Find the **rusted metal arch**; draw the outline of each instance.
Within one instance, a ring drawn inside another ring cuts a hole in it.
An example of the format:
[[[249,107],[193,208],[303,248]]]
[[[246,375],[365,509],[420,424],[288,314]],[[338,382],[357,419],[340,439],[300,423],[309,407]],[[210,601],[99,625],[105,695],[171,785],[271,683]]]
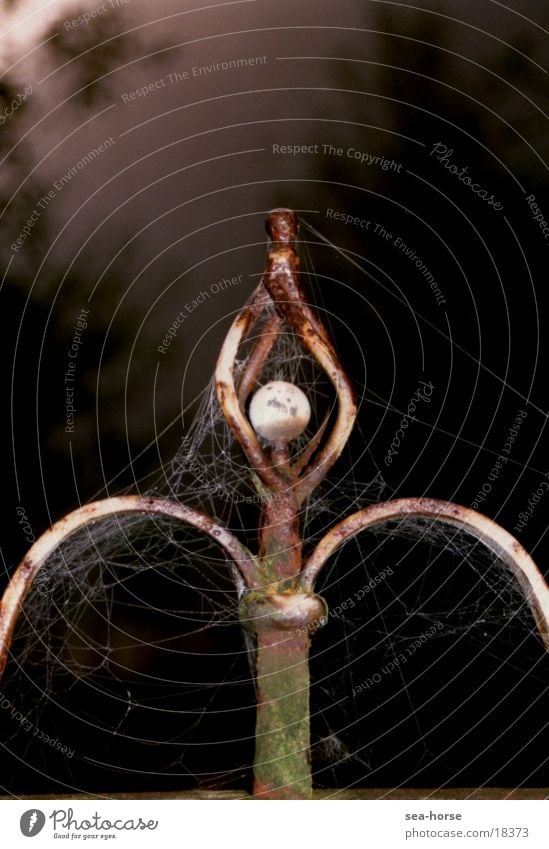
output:
[[[305,564],[301,574],[300,584],[305,591],[312,592],[317,578],[327,559],[344,543],[365,530],[371,529],[387,521],[411,518],[422,518],[431,519],[466,531],[500,558],[514,576],[532,612],[537,628],[547,650],[549,650],[549,587],[534,561],[518,541],[502,527],[482,514],[452,502],[426,498],[404,498],[372,505],[345,518],[329,530],[315,548]]]
[[[235,383],[234,369],[240,346],[256,324],[265,306],[270,300],[262,285],[255,292],[250,301],[236,317],[225,338],[218,357],[215,375],[218,400],[226,420],[254,470],[268,488],[276,490],[282,482],[280,477],[269,461],[243,409]],[[272,345],[265,346],[259,339],[247,360],[247,365],[253,364],[253,375],[249,374],[250,369],[245,367],[246,376],[242,386],[243,392],[248,392],[248,385],[254,381],[254,376],[259,372]]]
[[[0,602],[0,678],[3,673],[17,620],[25,599],[35,578],[47,559],[62,542],[78,530],[108,516],[137,512],[160,515],[179,520],[210,536],[226,553],[234,566],[234,575],[240,594],[247,589],[252,589],[257,586],[256,579],[257,568],[255,559],[248,549],[229,531],[208,516],[192,508],[164,498],[133,496],[121,496],[93,502],[68,514],[38,538],[19,565],[10,580]]]

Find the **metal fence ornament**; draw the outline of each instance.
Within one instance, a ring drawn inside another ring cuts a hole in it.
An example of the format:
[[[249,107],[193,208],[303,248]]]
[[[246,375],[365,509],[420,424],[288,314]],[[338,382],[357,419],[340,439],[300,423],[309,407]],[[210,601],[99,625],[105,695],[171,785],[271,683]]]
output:
[[[19,612],[39,570],[56,547],[76,530],[111,515],[133,512],[164,515],[191,526],[205,534],[221,547],[231,564],[240,599],[239,614],[241,625],[254,635],[257,691],[257,705],[253,793],[259,799],[310,799],[313,789],[310,758],[309,653],[311,637],[328,619],[327,603],[315,592],[315,583],[325,563],[340,545],[361,532],[389,521],[410,518],[428,519],[467,531],[495,554],[509,569],[531,610],[545,646],[549,650],[549,588],[533,560],[513,536],[485,516],[454,503],[426,498],[409,498],[377,503],[343,518],[326,533],[307,558],[303,558],[299,512],[342,453],[358,415],[353,390],[322,321],[306,300],[300,284],[299,259],[296,250],[297,216],[290,210],[272,210],[266,223],[270,241],[266,267],[261,282],[228,331],[218,359],[215,376],[219,403],[233,434],[250,464],[261,504],[258,551],[254,553],[216,519],[172,499],[126,495],[90,503],[58,521],[34,543],[10,580],[0,604],[0,676],[5,668]],[[326,375],[334,388],[338,408],[330,430],[328,416],[308,443],[292,458],[289,445],[310,423],[311,401],[297,385],[280,379],[261,384],[261,370],[278,336],[289,329]],[[269,308],[271,313],[236,374],[235,366],[241,347]]]

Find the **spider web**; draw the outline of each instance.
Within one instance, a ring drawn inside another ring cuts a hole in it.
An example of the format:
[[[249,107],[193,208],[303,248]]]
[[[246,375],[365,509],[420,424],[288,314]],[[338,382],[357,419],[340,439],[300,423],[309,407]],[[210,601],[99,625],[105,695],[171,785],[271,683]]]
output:
[[[134,515],[105,518],[72,535],[50,556],[30,591],[19,621],[10,664],[2,686],[3,748],[13,769],[6,790],[30,786],[55,792],[108,790],[119,786],[121,773],[129,790],[249,787],[254,725],[253,647],[238,625],[238,598],[225,557],[208,539],[166,518]],[[544,681],[536,669],[541,657],[528,607],[509,571],[495,555],[465,532],[431,521],[410,518],[386,524],[346,544],[325,568],[319,588],[331,607],[328,625],[312,640],[312,753],[315,782],[321,786],[416,783],[423,769],[431,784],[457,774],[456,759],[432,755],[433,721],[416,683],[422,669],[432,670],[438,657],[457,657],[457,645],[507,668],[529,669],[531,680]],[[255,550],[260,506],[253,477],[218,405],[213,378],[204,390],[192,423],[183,431],[180,448],[146,492],[199,506],[228,526]],[[392,495],[359,425],[333,472],[304,507],[301,518],[305,552],[341,517]],[[283,327],[261,372],[261,383],[281,379],[298,384],[312,400],[313,415],[307,431],[291,445],[296,456],[334,409],[333,390],[288,327]],[[273,314],[268,308],[242,351],[235,373],[242,370],[246,354]],[[383,715],[405,724],[406,747],[383,729]],[[438,673],[428,673],[426,687],[436,702]],[[310,289],[316,290],[314,266],[304,266]],[[365,480],[357,472],[370,470]]]

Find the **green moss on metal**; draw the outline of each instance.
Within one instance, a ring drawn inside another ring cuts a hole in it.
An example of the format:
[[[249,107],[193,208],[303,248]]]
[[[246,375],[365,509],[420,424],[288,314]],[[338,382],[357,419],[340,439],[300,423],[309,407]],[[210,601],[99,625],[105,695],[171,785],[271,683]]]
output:
[[[256,728],[256,745],[254,771],[255,778],[254,795],[260,798],[264,795],[274,799],[312,799],[312,782],[310,765],[309,650],[309,633],[270,631],[258,636],[257,659],[257,675],[258,697]]]

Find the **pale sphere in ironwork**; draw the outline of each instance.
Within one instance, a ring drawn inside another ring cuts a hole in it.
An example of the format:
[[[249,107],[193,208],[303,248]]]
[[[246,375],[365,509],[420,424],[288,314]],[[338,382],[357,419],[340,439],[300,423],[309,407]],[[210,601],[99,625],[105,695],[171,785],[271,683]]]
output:
[[[271,381],[263,386],[253,395],[249,409],[249,416],[253,427],[257,434],[270,442],[281,441],[287,442],[299,436],[306,428],[310,420],[311,410],[309,402],[304,392],[298,387],[291,383],[284,381]]]

